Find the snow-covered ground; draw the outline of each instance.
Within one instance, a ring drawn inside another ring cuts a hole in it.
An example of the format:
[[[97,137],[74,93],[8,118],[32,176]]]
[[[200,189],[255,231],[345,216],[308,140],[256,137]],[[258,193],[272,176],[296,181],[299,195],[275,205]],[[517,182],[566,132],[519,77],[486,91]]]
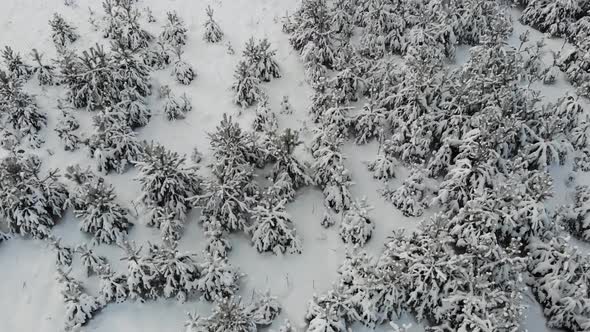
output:
[[[251,37],[267,37],[277,52],[277,58],[282,70],[282,77],[264,85],[268,92],[271,108],[278,111],[282,97],[287,95],[294,109],[293,115],[279,114],[280,127],[302,128],[305,135],[312,125],[307,112],[312,91],[305,81],[303,66],[296,51],[289,45],[288,36],[281,31],[281,18],[288,12],[293,12],[299,3],[291,0],[141,0],[139,6],[151,8],[158,21],[144,26],[156,35],[164,20],[166,11],[176,10],[184,20],[189,30],[188,41],[183,58],[195,67],[198,77],[190,86],[183,86],[176,83],[169,70],[156,71],[152,76],[155,89],[160,85],[169,84],[178,94],[184,92],[192,99],[193,109],[184,120],[169,122],[158,110],[163,108],[154,96],[150,100],[155,115],[147,126],[138,130],[140,138],[160,143],[172,150],[189,155],[195,147],[205,153],[205,165],[209,158],[207,133],[213,130],[226,112],[247,127],[253,118],[253,110],[243,111],[233,104],[230,88],[235,68],[245,42]],[[233,249],[229,261],[247,275],[242,281],[240,293],[248,301],[253,292],[270,289],[283,305],[283,313],[275,322],[275,328],[287,318],[301,331],[305,328],[304,316],[307,304],[314,294],[327,290],[336,279],[338,267],[346,251],[346,245],[340,240],[337,228],[325,229],[319,224],[325,210],[321,190],[305,187],[288,207],[303,243],[303,254],[279,256],[258,253],[244,234],[231,235]],[[55,277],[54,254],[43,241],[14,239],[0,245],[0,331],[58,331],[63,327],[64,308]],[[48,59],[56,56],[47,24],[54,12],[59,12],[79,29],[81,37],[74,46],[81,51],[96,43],[108,44],[99,31],[95,31],[87,18],[102,15],[101,2],[94,0],[74,0],[74,6],[65,6],[63,0],[1,0],[0,5],[0,46],[8,45],[25,55],[33,48],[43,51]],[[84,327],[82,331],[159,331],[181,331],[187,312],[207,313],[211,308],[209,302],[194,300],[181,304],[174,300],[158,300],[154,302],[110,304]],[[413,231],[421,218],[407,218],[377,192],[383,185],[370,175],[365,163],[376,155],[377,144],[358,146],[348,142],[344,148],[354,183],[352,190],[355,197],[366,197],[375,208],[369,212],[377,227],[367,247],[370,253],[378,253],[393,229],[404,228]],[[46,142],[37,153],[42,157],[44,169],[61,168],[74,164],[93,165],[85,151],[65,152],[53,129],[58,115],[57,98],[65,94],[62,87],[41,88],[30,82],[26,89],[34,94],[41,109],[48,114],[48,125],[44,132]],[[105,180],[114,184],[120,201],[133,211],[140,191],[136,170],[131,169],[123,174],[110,174]],[[180,243],[180,249],[200,253],[204,245],[204,237],[197,213],[193,212]],[[79,231],[77,222],[69,212],[53,231],[64,243],[72,246],[90,241],[88,237]],[[212,5],[217,20],[225,34],[223,42],[210,45],[202,40],[206,5]],[[140,244],[159,240],[160,230],[147,227],[141,212],[130,232],[130,238]],[[531,296],[526,326],[530,332],[547,331],[540,308]],[[540,86],[545,100],[554,100],[572,87],[561,78],[555,86]],[[553,171],[557,195],[551,204],[558,205],[568,200],[561,192],[567,172],[560,168]],[[96,250],[116,265],[124,253],[119,247],[102,245]],[[77,110],[76,115],[82,123],[83,133],[90,134],[90,113]],[[563,40],[547,40],[546,50],[561,48]],[[96,290],[97,279],[93,277],[83,281],[89,290]],[[510,43],[518,43],[517,34],[527,28],[515,22],[515,36]],[[465,61],[468,48],[461,47],[456,62]],[[423,331],[419,324],[414,323],[412,331]],[[235,54],[227,54],[228,44],[235,50]],[[543,35],[533,31],[532,35],[535,40]],[[582,178],[578,181],[590,184],[590,178]],[[299,151],[302,158],[311,158],[303,151]],[[354,331],[363,331],[365,327],[355,326]],[[82,277],[82,271],[74,271],[76,276]],[[403,172],[396,181],[403,180]]]

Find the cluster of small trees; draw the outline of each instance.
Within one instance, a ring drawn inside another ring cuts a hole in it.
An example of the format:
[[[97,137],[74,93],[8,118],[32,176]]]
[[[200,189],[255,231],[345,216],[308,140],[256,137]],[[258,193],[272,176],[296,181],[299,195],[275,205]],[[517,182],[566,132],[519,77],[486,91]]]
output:
[[[590,77],[590,61],[587,56],[590,51],[590,16],[587,15],[590,10],[590,5],[588,1],[580,0],[572,1],[528,1],[520,18],[521,22],[537,29],[552,36],[564,37],[573,44],[574,48],[561,55],[557,60],[558,65],[564,72],[572,84],[578,88],[578,94],[588,97],[590,96],[590,85],[588,81]]]
[[[214,178],[203,181],[203,193],[191,198],[193,205],[201,209],[201,220],[204,225],[212,254],[225,256],[229,248],[227,241],[222,238],[223,232],[244,231],[252,235],[252,243],[259,252],[271,251],[277,253],[300,252],[301,248],[289,215],[285,210],[285,203],[294,199],[295,191],[305,185],[311,184],[311,178],[307,175],[306,166],[300,162],[292,155],[295,148],[300,143],[297,134],[290,130],[280,133],[269,130],[262,132],[245,131],[226,114],[214,133],[209,134],[214,162],[210,165]],[[261,188],[255,180],[254,167],[263,167],[269,163],[274,163],[268,188]],[[272,114],[270,110],[262,116]],[[267,122],[268,118],[259,120]]]
[[[577,168],[587,169],[587,157],[577,157],[587,149],[588,125],[581,106],[575,97],[567,96],[554,103],[541,104],[538,91],[531,88],[531,82],[554,82],[558,63],[548,67],[541,61],[541,44],[530,43],[528,34],[521,35],[519,48],[507,46],[503,40],[512,32],[508,8],[496,1],[428,2],[423,8],[410,2],[366,1],[337,1],[330,7],[324,0],[306,0],[294,15],[285,21],[284,28],[290,34],[293,47],[301,52],[309,79],[315,91],[310,112],[320,127],[311,147],[315,160],[315,182],[323,188],[328,205],[344,212],[341,235],[345,241],[362,245],[370,235],[370,220],[355,207],[341,184],[336,193],[330,183],[341,177],[343,183],[350,183],[339,148],[343,140],[354,137],[358,145],[379,138],[379,156],[368,165],[376,178],[386,180],[395,176],[399,164],[413,168],[413,173],[396,189],[386,189],[381,192],[407,216],[420,216],[425,208],[436,204],[441,212],[423,223],[421,233],[409,236],[395,233],[382,256],[376,259],[362,253],[351,255],[343,265],[340,278],[332,290],[313,299],[308,310],[309,331],[345,331],[353,321],[372,326],[393,319],[403,311],[412,313],[438,330],[511,330],[520,325],[524,309],[522,275],[532,272],[524,259],[528,255],[542,255],[532,243],[545,243],[561,231],[543,203],[551,194],[551,179],[547,169],[576,156]],[[561,297],[547,301],[540,291],[536,294],[548,317],[557,316],[552,326],[583,330],[572,317],[586,314],[573,304],[564,315],[557,315],[564,307]],[[563,224],[582,239],[587,229],[584,192],[580,189],[576,206],[562,213]],[[444,57],[452,57],[456,44],[474,44],[467,62],[457,68],[444,68]],[[360,45],[348,42],[352,30],[358,26],[361,32]],[[366,106],[356,112],[349,104],[367,97]],[[402,54],[402,63],[385,56],[392,53]],[[556,278],[569,278],[565,271],[556,271]],[[588,298],[582,289],[580,302]],[[529,1],[544,6],[550,2]],[[366,224],[362,231],[352,226]],[[585,33],[581,23],[577,35]]]

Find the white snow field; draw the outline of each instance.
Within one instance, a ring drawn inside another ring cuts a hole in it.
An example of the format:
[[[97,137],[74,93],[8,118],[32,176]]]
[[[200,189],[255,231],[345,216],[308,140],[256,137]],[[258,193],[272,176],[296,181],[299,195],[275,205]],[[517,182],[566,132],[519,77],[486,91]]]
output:
[[[153,115],[147,126],[136,129],[140,139],[157,142],[173,151],[190,156],[195,147],[204,154],[199,173],[206,177],[210,172],[206,167],[212,160],[207,133],[212,132],[227,112],[244,128],[251,128],[255,107],[241,109],[233,103],[231,87],[235,69],[246,41],[251,37],[268,39],[281,69],[281,77],[262,84],[269,97],[270,106],[278,115],[280,128],[300,129],[305,143],[294,152],[300,160],[312,161],[307,148],[311,141],[313,124],[308,113],[313,92],[305,77],[305,70],[298,52],[289,44],[289,35],[283,32],[281,20],[286,13],[293,13],[300,5],[300,1],[288,0],[138,0],[138,8],[150,7],[157,21],[149,24],[142,19],[143,28],[157,36],[161,30],[167,11],[176,10],[188,29],[183,59],[194,67],[197,77],[190,85],[180,85],[167,69],[151,72],[153,91],[168,84],[177,95],[184,93],[192,100],[193,110],[183,119],[169,122],[161,110],[163,106],[156,92],[147,98]],[[343,261],[348,247],[340,238],[338,227],[324,228],[320,223],[326,210],[322,191],[312,185],[298,191],[295,200],[286,206],[302,244],[302,254],[258,253],[244,232],[228,235],[233,248],[228,261],[244,273],[239,292],[244,302],[249,302],[254,293],[267,290],[281,302],[283,310],[269,329],[276,331],[288,318],[295,331],[306,331],[305,315],[308,303],[314,295],[326,292],[338,278],[338,268]],[[63,330],[65,309],[56,275],[55,253],[44,240],[15,237],[0,244],[0,332],[50,332]],[[79,30],[80,37],[72,46],[81,52],[97,43],[108,45],[108,40],[89,23],[89,16],[98,19],[104,14],[100,0],[75,0],[68,6],[61,0],[0,0],[0,48],[7,44],[27,58],[33,47],[45,54],[47,60],[57,56],[47,23],[56,11]],[[188,311],[208,316],[212,303],[196,298],[182,303],[173,298],[142,302],[130,300],[120,303],[110,303],[78,331],[170,332],[183,331]],[[384,183],[374,178],[365,165],[377,155],[378,142],[358,146],[350,139],[343,147],[354,184],[351,189],[354,198],[366,197],[373,209],[368,213],[376,228],[365,249],[374,256],[380,253],[388,236],[396,229],[416,230],[420,221],[434,214],[437,209],[430,209],[421,217],[406,217],[379,193]],[[95,168],[95,161],[90,159],[84,147],[73,152],[64,151],[62,143],[53,129],[58,121],[57,99],[66,97],[63,86],[41,86],[30,80],[23,89],[35,96],[39,109],[48,115],[47,127],[40,132],[46,142],[33,152],[42,159],[42,171],[78,164]],[[160,229],[146,226],[148,218],[136,202],[141,192],[135,167],[121,174],[110,172],[104,180],[114,185],[119,202],[130,210],[133,226],[129,232],[129,239],[142,246],[161,241]],[[198,210],[189,213],[183,235],[179,242],[180,251],[196,252],[202,260],[205,240]],[[90,235],[80,232],[77,218],[69,210],[51,232],[70,248],[90,241]],[[546,204],[554,208],[571,201],[564,184],[571,169],[571,162],[563,166],[551,167],[555,196]],[[525,300],[529,305],[523,328],[531,332],[556,331],[545,326],[546,320],[532,293],[528,292]],[[214,8],[214,16],[224,32],[223,40],[215,44],[205,42],[202,37],[206,6]],[[574,89],[561,74],[554,85],[538,85],[544,101],[553,101]],[[126,253],[118,246],[102,244],[95,247],[96,252],[106,257],[116,270],[124,270],[126,264],[120,260]],[[87,277],[80,266],[78,258],[74,258],[72,275],[81,281],[90,294],[97,295],[99,278],[95,276]],[[541,33],[518,23],[519,10],[513,11],[514,32],[508,44],[518,45],[518,35],[528,29],[533,40],[543,38]],[[88,137],[92,131],[91,112],[77,110],[73,113],[80,120],[82,137]],[[469,55],[467,46],[459,46],[453,66],[464,63]],[[412,317],[402,316],[401,323],[411,323],[410,331],[424,331],[424,327]],[[546,39],[545,51],[561,49],[563,38]],[[294,110],[292,114],[279,113],[282,97],[287,95]],[[405,168],[400,167],[391,185],[397,188],[409,173]],[[588,176],[580,172],[576,184],[590,184]],[[352,331],[373,330],[355,322]],[[573,239],[572,243],[587,251],[588,244]],[[388,324],[377,326],[376,331],[392,331]],[[583,98],[580,103],[589,111],[590,105]],[[228,43],[236,53],[228,55]],[[544,61],[549,62],[553,59],[546,52]],[[9,153],[0,148],[0,157]]]

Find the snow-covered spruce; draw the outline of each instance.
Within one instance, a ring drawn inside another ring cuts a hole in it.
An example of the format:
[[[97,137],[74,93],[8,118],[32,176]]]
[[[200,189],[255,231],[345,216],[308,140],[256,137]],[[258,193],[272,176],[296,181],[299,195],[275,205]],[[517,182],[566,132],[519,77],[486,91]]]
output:
[[[5,46],[4,50],[2,50],[2,58],[8,74],[13,78],[17,80],[27,80],[31,77],[32,73],[32,67],[24,62],[19,53],[14,51],[11,47]]]
[[[256,115],[252,124],[253,130],[260,132],[275,132],[278,128],[278,122],[276,114],[270,109],[268,98],[265,95],[258,103],[255,112]]]
[[[585,11],[581,1],[551,1],[537,0],[528,2],[520,18],[521,22],[553,36],[562,36],[566,35],[570,27],[579,16]]]
[[[561,210],[557,212],[557,219],[570,233],[576,237],[590,242],[590,220],[589,216],[590,212],[590,190],[588,186],[578,186],[575,191],[574,204],[569,206],[565,206]]]
[[[95,159],[97,164],[97,170],[104,174],[114,171],[118,173],[122,173],[126,171],[128,167],[138,160],[143,147],[136,134],[126,122],[126,116],[114,109],[107,109],[99,112],[93,118],[94,132],[87,141],[88,149],[91,158]]]
[[[56,265],[60,268],[66,268],[71,266],[73,257],[72,249],[69,247],[61,244],[61,239],[57,238],[49,237],[50,244],[56,254]]]
[[[234,91],[234,95],[233,99],[234,103],[244,108],[248,107],[259,101],[263,93],[260,86],[260,80],[252,68],[244,61],[240,61],[236,69],[234,76],[235,80],[232,86],[232,90]]]
[[[404,180],[401,186],[395,190],[389,189],[384,190],[382,193],[386,198],[392,202],[394,206],[401,210],[404,216],[413,217],[418,217],[422,215],[425,207],[427,207],[425,194],[427,187],[425,183],[425,175],[420,169],[416,169],[411,172],[408,178]]]
[[[146,100],[137,89],[127,86],[120,92],[119,97],[120,101],[114,106],[114,109],[124,114],[128,125],[132,128],[136,128],[144,126],[148,124],[151,118],[151,111],[147,104]]]
[[[119,244],[125,241],[129,229],[131,228],[132,224],[129,220],[128,211],[116,202],[116,196],[112,185],[105,183],[104,179],[95,175],[89,170],[83,170],[77,165],[72,167],[68,167],[66,177],[76,183],[77,187],[75,191],[71,194],[71,198],[75,216],[80,219],[80,229],[85,232],[90,233],[93,237],[93,243]]]
[[[80,329],[80,327],[88,323],[94,316],[102,307],[98,299],[88,294],[78,282],[72,279],[63,272],[58,270],[58,280],[62,285],[61,293],[65,304],[65,321],[64,325],[65,331],[76,331]]]
[[[100,276],[99,291],[99,299],[103,305],[112,302],[121,303],[127,300],[129,293],[127,286],[127,279],[125,275],[111,271],[110,268],[105,271],[101,272]]]
[[[105,20],[106,24],[103,31],[103,36],[114,40],[120,45],[131,50],[135,50],[147,47],[149,43],[154,37],[140,26],[139,20],[140,14],[139,10],[135,6],[136,0],[107,0],[103,2],[103,6],[106,16]]]
[[[28,94],[22,91],[22,81],[0,70],[0,112],[2,115],[0,118],[0,124],[4,127],[9,127],[13,129],[13,133],[18,141],[26,140],[31,147],[39,147],[43,142],[42,138],[39,136],[39,132],[47,125],[47,118],[45,113],[41,113],[34,98]]]
[[[183,22],[176,12],[172,11],[167,13],[167,19],[162,31],[160,35],[160,38],[169,44],[174,47],[178,46],[185,45],[187,37],[186,35],[187,31],[188,31]]]
[[[192,111],[192,105],[190,100],[184,92],[182,96],[177,97],[171,93],[169,93],[166,98],[164,109],[164,113],[169,121],[180,119],[184,119],[188,112]]]
[[[358,144],[364,144],[373,139],[378,138],[380,134],[385,121],[385,109],[376,107],[372,102],[364,105],[361,111],[356,115],[352,121],[354,134],[356,138],[355,141]]]
[[[204,24],[205,31],[203,37],[205,41],[212,43],[216,43],[220,41],[223,37],[223,32],[216,21],[213,18],[213,9],[209,6],[206,8],[207,20]]]
[[[147,49],[142,50],[140,57],[142,58],[143,63],[153,69],[163,69],[170,64],[172,55],[173,54],[172,50],[166,42],[159,40],[154,44],[150,45]]]
[[[270,44],[267,39],[263,39],[257,42],[251,37],[246,44],[243,53],[244,60],[248,65],[254,76],[262,81],[267,82],[274,78],[280,78],[280,70],[278,64],[275,59],[276,51],[270,49]]]
[[[158,281],[159,286],[164,297],[169,298],[174,297],[179,301],[184,302],[193,290],[197,288],[197,280],[200,275],[199,268],[193,254],[179,252],[177,246],[177,242],[166,241],[162,246],[151,245],[149,249],[151,257],[159,274]]]
[[[218,256],[223,258],[227,257],[228,253],[232,248],[231,244],[227,238],[224,235],[223,231],[219,230],[209,230],[205,232],[206,242],[205,250],[209,255],[214,256]]]
[[[312,178],[308,175],[308,165],[301,162],[293,155],[297,146],[301,145],[302,143],[299,138],[299,132],[298,132],[288,128],[274,138],[275,141],[273,145],[276,148],[271,151],[271,154],[275,161],[272,172],[273,178],[276,184],[282,174],[286,174],[290,181],[294,190],[296,190],[304,186],[311,185],[313,182]]]
[[[45,85],[53,85],[54,81],[54,67],[50,65],[44,64],[42,58],[44,57],[35,49],[33,49],[31,55],[35,63],[32,67],[32,73],[36,76],[38,81],[40,85],[44,86]]]
[[[63,17],[57,13],[54,13],[53,18],[49,22],[52,32],[51,36],[54,43],[58,50],[62,49],[66,46],[76,41],[79,37],[78,33],[77,33],[75,28],[65,21]]]
[[[158,277],[156,265],[152,259],[148,256],[143,256],[141,253],[141,247],[137,248],[132,243],[126,243],[121,247],[126,251],[126,255],[121,259],[127,262],[127,266],[126,285],[129,299],[143,301],[151,299],[155,299],[159,296],[158,287]]]
[[[227,259],[217,256],[207,255],[204,262],[199,265],[201,276],[196,282],[197,288],[202,293],[204,298],[208,301],[212,301],[217,299],[228,298],[234,295],[239,290],[239,279],[243,276],[233,266],[228,263]]]
[[[349,243],[355,245],[364,246],[370,238],[375,227],[375,225],[372,220],[368,217],[368,213],[372,208],[363,200],[352,203],[350,209],[345,212],[342,219],[339,232],[340,236],[345,243]]]
[[[190,321],[185,324],[187,328],[187,332],[212,331],[243,332],[257,332],[257,327],[251,313],[241,304],[241,298],[231,296],[230,298],[221,298],[217,300],[211,316],[202,320],[197,316],[192,316]]]
[[[107,262],[105,257],[95,254],[94,250],[88,248],[86,244],[82,244],[77,247],[76,251],[80,256],[81,261],[84,268],[85,268],[87,277],[95,274],[99,274],[107,268]]]
[[[66,187],[59,181],[58,170],[50,170],[48,174],[40,174],[41,162],[39,158],[18,153],[12,153],[0,161],[0,186],[7,189],[0,191],[0,216],[6,221],[11,232],[15,234],[37,238],[46,238],[49,234],[57,219],[61,217],[67,205],[67,199],[68,195]]]
[[[586,97],[590,96],[590,85],[589,81],[590,75],[590,57],[588,57],[588,53],[590,50],[590,42],[585,41],[563,55],[558,61],[559,67],[566,75],[566,76],[577,89],[578,94]]]
[[[271,296],[270,291],[266,290],[265,292],[261,293],[256,292],[256,298],[246,309],[251,316],[255,324],[259,326],[267,326],[272,324],[274,320],[281,312],[282,308],[276,297]]]
[[[252,234],[252,242],[255,248],[260,252],[272,251],[276,254],[291,253],[301,253],[301,245],[300,241],[296,235],[290,215],[285,210],[285,201],[275,203],[263,202],[252,209],[252,214],[253,224],[248,228],[248,232]]]
[[[178,82],[184,85],[188,85],[195,79],[196,75],[192,66],[186,62],[182,60],[181,56],[181,52],[179,48],[178,48],[176,53],[178,58],[174,63],[174,74]]]
[[[200,189],[201,181],[194,166],[186,166],[185,157],[171,151],[160,145],[151,144],[146,147],[139,161],[135,163],[139,170],[139,174],[136,179],[141,185],[142,193],[139,199],[146,208],[152,212],[152,216],[149,222],[150,225],[160,227],[160,220],[158,214],[158,210],[162,211],[164,215],[171,214],[180,221],[184,221],[190,206],[187,199],[199,193]]]
[[[58,109],[61,110],[61,116],[58,121],[54,130],[55,130],[58,136],[61,140],[66,151],[73,151],[77,149],[80,143],[80,138],[76,132],[80,126],[78,121],[71,112],[71,110],[67,109],[58,100]]]

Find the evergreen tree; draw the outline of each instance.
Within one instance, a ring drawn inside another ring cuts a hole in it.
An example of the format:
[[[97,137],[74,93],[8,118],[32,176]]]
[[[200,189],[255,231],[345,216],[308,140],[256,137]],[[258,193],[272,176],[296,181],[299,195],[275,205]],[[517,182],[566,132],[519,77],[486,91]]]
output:
[[[59,268],[66,268],[71,266],[73,257],[72,250],[70,247],[64,246],[61,243],[61,238],[54,238],[50,236],[49,239],[52,247],[55,251],[56,255],[56,263]]]
[[[135,50],[147,47],[153,36],[141,27],[139,23],[140,12],[134,5],[136,1],[132,0],[105,0],[103,3],[103,9],[105,9],[107,25],[104,29],[103,37],[115,40],[126,49]]]
[[[127,279],[124,274],[113,272],[109,267],[100,272],[99,298],[102,304],[105,305],[111,302],[121,303],[127,300],[129,294],[129,290],[127,284]]]
[[[127,277],[126,281],[130,299],[144,301],[148,299],[155,299],[159,295],[157,287],[158,280],[158,276],[155,264],[151,258],[141,255],[141,248],[136,248],[132,245],[128,243],[124,243],[123,248],[126,252],[126,256],[121,259],[127,262]]]
[[[105,183],[103,178],[96,176],[88,170],[82,171],[78,165],[72,167],[68,167],[66,177],[75,182],[78,187],[71,197],[73,203],[75,216],[81,219],[80,229],[85,232],[92,234],[93,238],[93,242],[98,244],[103,243],[109,244],[116,243],[121,243],[126,239],[128,231],[132,225],[129,220],[128,212],[115,201],[116,197],[113,186]]]
[[[35,74],[37,78],[40,85],[53,85],[54,79],[54,72],[53,74],[54,67],[52,66],[43,64],[42,59],[42,55],[38,53],[37,49],[33,49],[31,55],[35,63],[31,70],[33,74]]]
[[[293,228],[291,219],[284,207],[285,201],[272,204],[266,201],[252,209],[253,224],[248,230],[252,235],[252,243],[259,252],[271,251],[278,255],[286,252],[293,253],[301,253],[301,247],[300,241],[296,236]]]
[[[80,254],[81,261],[86,271],[87,278],[88,277],[95,274],[99,274],[106,269],[108,265],[105,257],[101,256],[95,254],[93,250],[88,248],[86,244],[82,244],[76,248],[76,252]]]
[[[427,187],[424,182],[425,180],[425,176],[421,170],[417,169],[412,171],[408,178],[404,180],[401,186],[395,190],[390,190],[388,189],[383,192],[383,195],[394,204],[397,208],[401,210],[405,217],[418,217],[422,215],[424,208],[428,206],[425,201],[425,191],[427,191]]]
[[[250,314],[255,324],[259,326],[266,326],[271,325],[276,317],[280,314],[282,309],[280,304],[276,298],[270,295],[270,291],[268,290],[263,293],[256,293],[256,300],[251,303],[246,309]]]
[[[197,288],[197,280],[200,274],[197,264],[192,254],[186,253],[180,253],[177,248],[177,242],[173,242],[166,241],[162,246],[150,245],[150,254],[158,272],[162,289],[162,293],[166,298],[175,297],[180,301],[184,302],[191,291]]]
[[[278,128],[278,122],[276,114],[270,109],[269,102],[267,97],[262,97],[257,106],[255,111],[256,115],[252,125],[254,130],[260,132],[275,132]]]
[[[57,219],[62,216],[67,205],[68,194],[64,185],[59,182],[58,170],[51,170],[45,175],[41,175],[41,161],[36,157],[13,153],[0,161],[0,183],[2,188],[7,188],[0,193],[0,215],[6,221],[11,232],[15,234],[37,238],[46,238],[49,234]]]
[[[372,208],[363,200],[352,204],[350,209],[345,212],[340,227],[340,236],[345,243],[355,244],[363,247],[370,238],[375,227],[375,224],[368,218],[368,211]]]
[[[63,17],[57,13],[54,13],[53,18],[49,22],[52,32],[52,39],[58,50],[60,50],[67,45],[76,41],[79,37],[78,33],[77,33],[75,28],[65,21]]]
[[[203,293],[203,297],[208,301],[232,297],[239,290],[238,282],[242,275],[232,266],[228,262],[226,258],[215,256],[207,255],[206,260],[200,265],[201,275],[197,282],[197,289]]]
[[[164,109],[164,113],[169,121],[180,119],[184,119],[188,112],[192,111],[192,106],[191,102],[185,93],[179,98],[175,96],[171,93],[168,93],[165,104]]]
[[[6,45],[2,53],[2,57],[6,68],[9,75],[18,80],[28,80],[31,76],[33,72],[31,66],[23,62],[23,60],[18,52],[14,52],[13,49]]]
[[[254,38],[250,38],[246,44],[243,53],[244,60],[247,64],[255,77],[262,81],[267,82],[274,78],[280,78],[280,70],[278,64],[275,59],[276,51],[270,49],[270,44],[267,39],[263,39],[256,43]]]
[[[181,52],[178,47],[177,52],[178,59],[174,63],[174,74],[178,82],[184,85],[188,85],[195,79],[196,75],[191,65],[190,65],[181,59]]]
[[[226,258],[229,252],[232,248],[231,244],[225,236],[224,238],[224,233],[220,230],[209,230],[205,232],[206,240],[206,245],[205,250],[209,255],[214,256],[218,256],[224,258]]]
[[[139,174],[137,178],[141,185],[142,189],[142,193],[139,199],[146,208],[152,211],[152,216],[149,223],[151,226],[161,227],[160,218],[158,218],[158,210],[163,211],[165,215],[172,213],[175,218],[180,221],[184,221],[190,207],[188,200],[191,197],[199,193],[201,181],[196,172],[195,167],[185,165],[185,157],[164,148],[163,146],[151,144],[145,150],[140,159],[136,164],[139,169]]]
[[[230,297],[230,298],[219,299],[216,303],[211,316],[207,318],[205,323],[204,323],[206,331],[216,331],[239,332],[257,332],[257,327],[252,316],[241,303],[241,299],[239,298]]]
[[[160,35],[160,38],[169,44],[174,47],[185,45],[187,36],[186,35],[187,31],[188,31],[183,22],[176,12],[167,12],[167,20],[165,25]]]
[[[235,80],[232,86],[232,90],[234,91],[234,97],[233,99],[234,103],[244,108],[248,107],[259,101],[262,95],[262,91],[260,86],[260,82],[251,66],[249,66],[245,61],[240,61],[234,75]]]
[[[205,41],[212,43],[216,43],[220,41],[223,37],[223,32],[216,21],[213,18],[213,9],[209,6],[206,8],[207,20],[204,24],[205,31],[203,37]]]

